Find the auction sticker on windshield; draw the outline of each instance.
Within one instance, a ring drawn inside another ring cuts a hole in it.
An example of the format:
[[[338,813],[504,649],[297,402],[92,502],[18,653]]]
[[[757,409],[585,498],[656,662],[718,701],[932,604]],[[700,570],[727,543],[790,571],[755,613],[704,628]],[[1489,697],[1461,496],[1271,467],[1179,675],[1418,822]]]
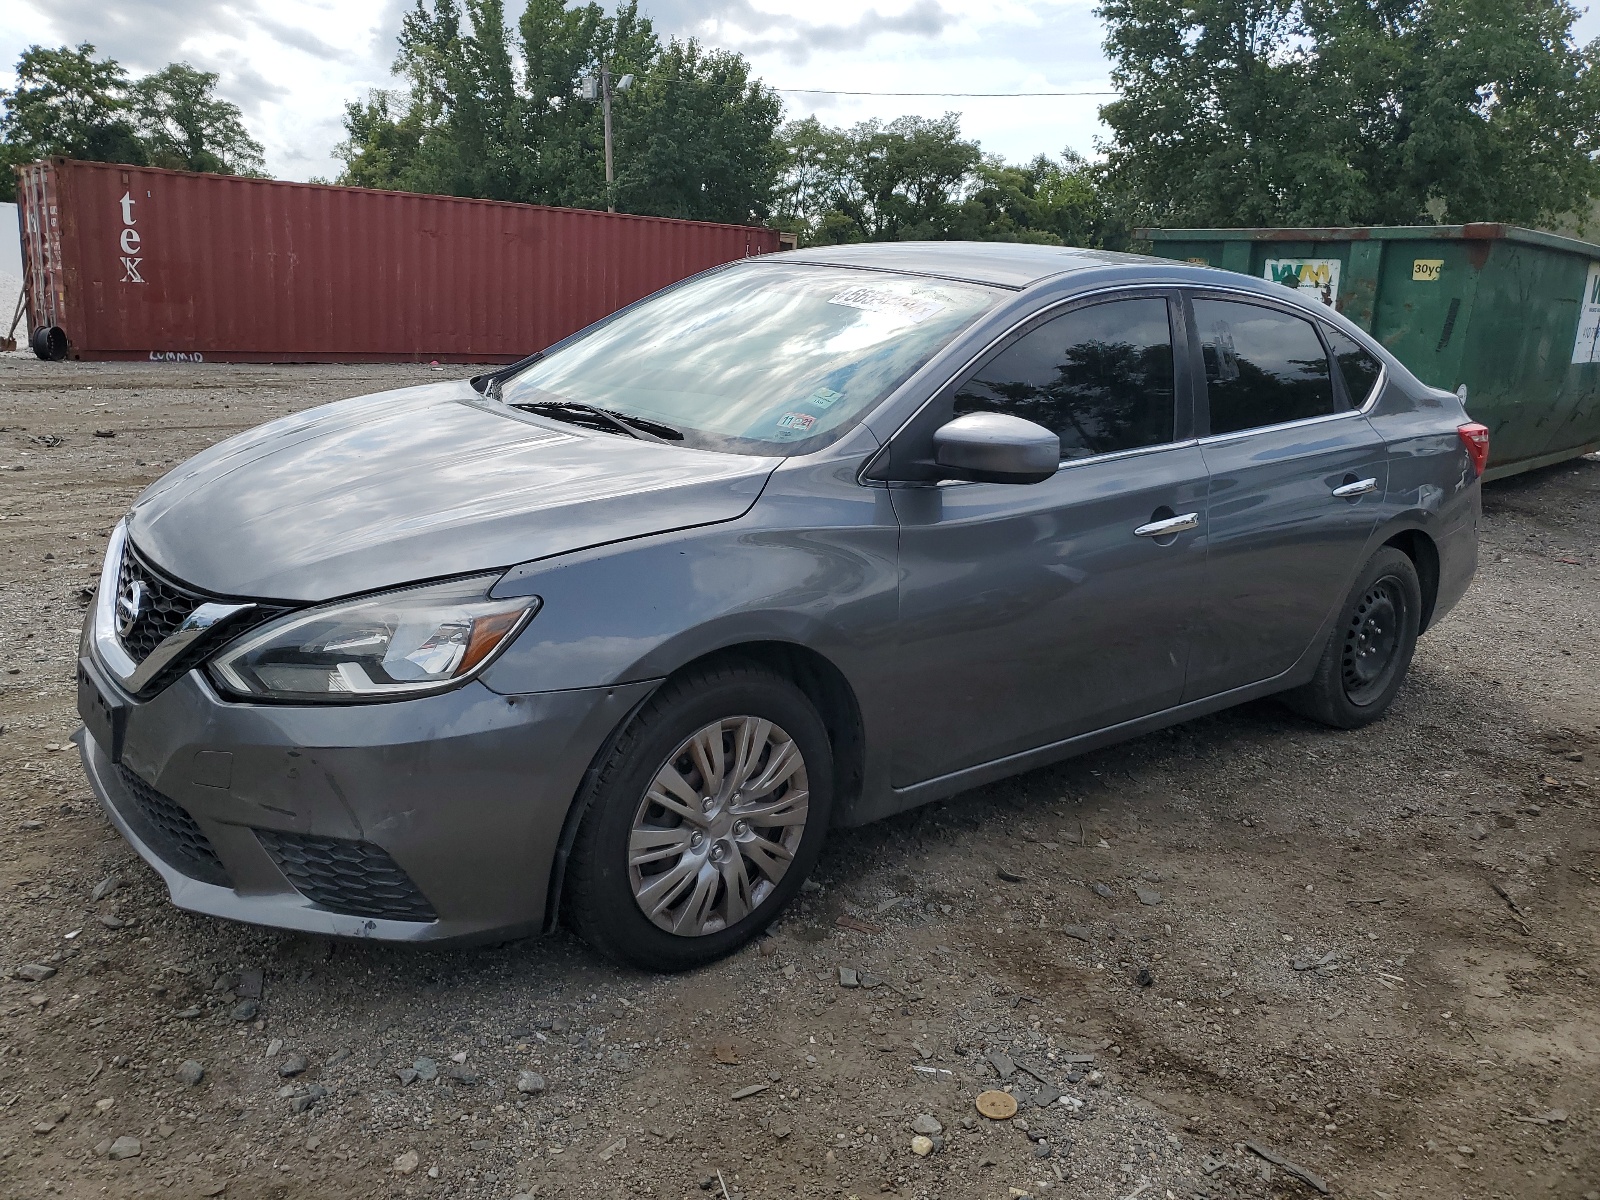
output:
[[[880,286],[862,285],[847,289],[830,298],[829,303],[871,312],[899,317],[908,323],[919,324],[943,312],[946,306],[938,301],[904,293]]]

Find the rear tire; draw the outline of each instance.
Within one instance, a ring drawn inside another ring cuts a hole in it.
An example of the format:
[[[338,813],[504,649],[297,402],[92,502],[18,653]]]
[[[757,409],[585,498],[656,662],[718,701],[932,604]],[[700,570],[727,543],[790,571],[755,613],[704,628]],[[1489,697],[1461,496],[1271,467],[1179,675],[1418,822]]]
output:
[[[1354,729],[1383,717],[1403,683],[1419,635],[1422,600],[1419,578],[1410,557],[1388,545],[1377,552],[1362,571],[1343,606],[1311,681],[1283,695],[1284,702],[1297,713],[1335,728]]]
[[[665,684],[611,741],[581,802],[587,804],[571,853],[563,902],[564,922],[605,956],[646,970],[679,972],[728,955],[769,925],[799,889],[817,859],[831,816],[833,761],[825,725],[808,699],[791,681],[753,664],[732,663],[697,671]]]

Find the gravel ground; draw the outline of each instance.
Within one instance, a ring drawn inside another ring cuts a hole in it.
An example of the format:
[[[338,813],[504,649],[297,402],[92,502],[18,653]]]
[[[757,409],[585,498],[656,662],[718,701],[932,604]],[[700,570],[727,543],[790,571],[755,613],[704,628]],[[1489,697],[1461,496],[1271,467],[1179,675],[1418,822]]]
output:
[[[1311,726],[1265,701],[969,793],[834,840],[801,902],[760,945],[693,975],[658,979],[614,968],[565,935],[473,950],[427,951],[286,935],[183,914],[107,823],[83,782],[74,751],[73,661],[79,624],[110,526],[143,485],[208,443],[285,411],[437,376],[421,367],[274,367],[54,364],[0,355],[0,537],[7,636],[0,660],[0,1195],[11,1196],[444,1197],[1013,1197],[1017,1195],[1165,1199],[1315,1195],[1304,1173],[1337,1196],[1600,1197],[1600,943],[1600,770],[1600,462],[1579,461],[1486,488],[1483,567],[1471,595],[1422,645],[1393,714],[1374,728],[1345,734]],[[1012,1093],[1018,1116],[992,1122],[973,1106],[985,1089]]]

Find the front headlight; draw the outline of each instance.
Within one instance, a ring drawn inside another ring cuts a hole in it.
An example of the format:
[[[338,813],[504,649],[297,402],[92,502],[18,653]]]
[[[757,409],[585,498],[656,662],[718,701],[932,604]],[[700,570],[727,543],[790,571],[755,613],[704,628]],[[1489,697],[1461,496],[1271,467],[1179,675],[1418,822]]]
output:
[[[223,648],[209,664],[213,679],[227,691],[246,698],[344,703],[402,698],[449,689],[480,671],[538,609],[538,597],[491,599],[488,593],[500,576],[493,574],[400,590],[286,615],[251,632]]]

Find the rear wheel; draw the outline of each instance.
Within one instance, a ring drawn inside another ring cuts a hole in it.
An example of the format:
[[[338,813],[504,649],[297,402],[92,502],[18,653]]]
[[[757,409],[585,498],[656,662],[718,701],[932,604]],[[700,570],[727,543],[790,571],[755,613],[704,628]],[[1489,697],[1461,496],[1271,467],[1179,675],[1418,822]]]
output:
[[[1290,707],[1303,715],[1338,728],[1356,728],[1378,719],[1386,712],[1403,683],[1419,633],[1422,602],[1419,579],[1410,558],[1394,547],[1384,547],[1370,560],[1349,595],[1311,681],[1283,696]]]
[[[615,738],[596,773],[573,849],[564,903],[567,924],[609,957],[651,970],[679,970],[710,962],[733,951],[771,923],[796,892],[816,860],[827,827],[832,798],[832,751],[820,717],[800,689],[787,680],[753,665],[731,665],[704,670],[666,684]]]

